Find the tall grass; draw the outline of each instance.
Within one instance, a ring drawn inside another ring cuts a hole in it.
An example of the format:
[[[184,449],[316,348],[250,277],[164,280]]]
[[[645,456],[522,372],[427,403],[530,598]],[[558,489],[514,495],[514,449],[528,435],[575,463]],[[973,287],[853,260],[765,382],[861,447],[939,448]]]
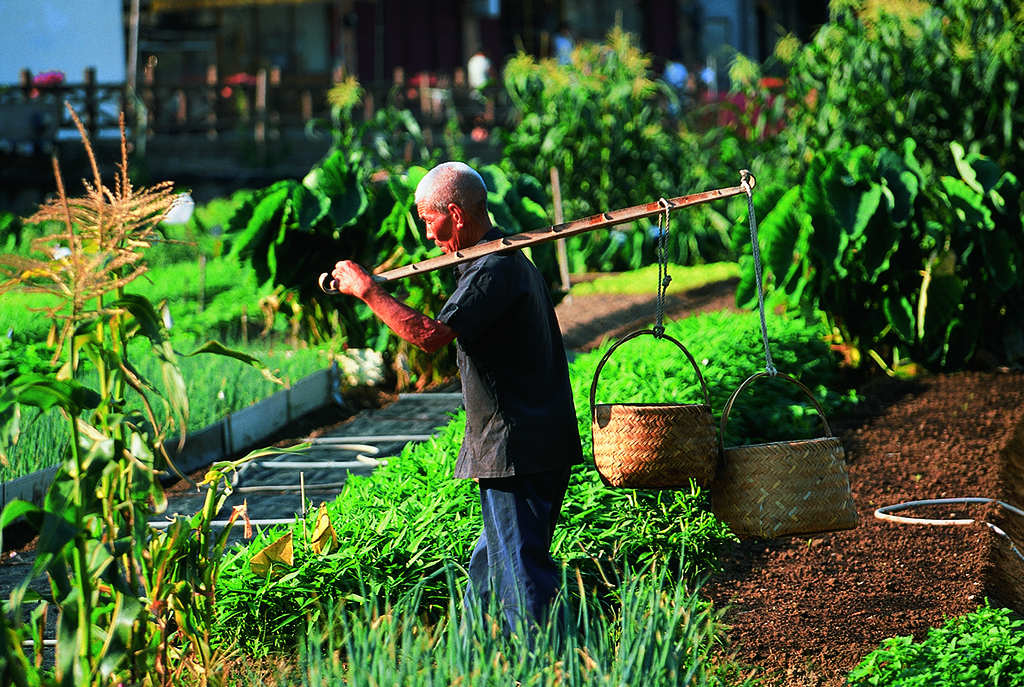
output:
[[[326,615],[328,622],[310,624],[302,641],[297,674],[283,676],[277,684],[321,685],[431,687],[438,685],[550,687],[570,685],[620,686],[749,685],[752,678],[733,676],[718,612],[700,598],[695,588],[663,566],[623,573],[617,603],[609,606],[598,601],[583,588],[565,579],[562,588],[575,590],[571,603],[563,595],[555,604],[552,621],[538,626],[521,624],[507,636],[494,620],[503,616],[493,598],[487,609],[463,605],[453,563],[444,568],[451,591],[447,615],[440,618],[423,617],[419,586],[388,607],[372,599],[342,605]]]

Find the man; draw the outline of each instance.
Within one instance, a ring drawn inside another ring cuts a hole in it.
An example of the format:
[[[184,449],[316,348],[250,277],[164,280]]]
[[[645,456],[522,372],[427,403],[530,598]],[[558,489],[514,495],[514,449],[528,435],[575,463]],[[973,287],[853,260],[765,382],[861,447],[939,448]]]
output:
[[[583,459],[562,339],[546,283],[534,265],[519,250],[485,256],[456,267],[458,286],[435,320],[392,297],[360,267],[348,261],[338,262],[332,274],[337,290],[361,298],[396,334],[430,353],[456,339],[467,426],[453,476],[478,480],[484,526],[469,563],[468,600],[485,599],[493,591],[501,601],[510,631],[521,621],[544,622],[561,574],[550,555],[552,536],[569,480],[570,467]],[[426,225],[426,236],[447,254],[503,236],[492,224],[487,211],[487,190],[480,175],[464,163],[450,162],[434,167],[418,184],[415,197],[418,214]]]

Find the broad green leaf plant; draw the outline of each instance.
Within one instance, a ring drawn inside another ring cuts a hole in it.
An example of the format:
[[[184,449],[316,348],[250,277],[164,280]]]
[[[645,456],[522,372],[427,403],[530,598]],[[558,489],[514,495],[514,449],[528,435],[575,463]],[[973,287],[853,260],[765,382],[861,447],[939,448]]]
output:
[[[154,240],[156,228],[175,200],[170,183],[135,190],[128,175],[128,153],[122,126],[122,160],[113,190],[104,185],[84,128],[72,110],[92,166],[93,180],[86,181],[84,197],[69,199],[55,161],[58,197],[42,207],[30,221],[51,222],[59,231],[34,240],[32,255],[3,255],[1,292],[17,289],[50,294],[53,303],[44,313],[51,321],[55,371],[26,371],[6,379],[0,393],[0,419],[7,436],[22,406],[63,415],[71,438],[42,506],[19,500],[11,501],[2,513],[2,527],[22,517],[39,532],[38,554],[30,570],[4,605],[5,661],[16,684],[171,684],[187,673],[206,684],[218,681],[214,666],[224,658],[209,636],[216,576],[223,542],[211,543],[208,526],[219,504],[213,489],[206,508],[192,520],[178,520],[164,533],[156,533],[148,522],[167,506],[160,478],[172,467],[164,441],[175,431],[184,438],[189,411],[184,381],[164,324],[152,302],[127,290],[147,269],[142,252]],[[24,639],[41,648],[46,611],[50,606],[58,611],[56,658],[52,672],[44,667],[41,649],[30,662],[21,648]],[[160,379],[144,378],[132,360],[147,354],[159,361]],[[51,586],[48,593],[36,593],[28,583],[45,573]]]
[[[758,226],[767,287],[791,306],[824,311],[831,327],[833,343],[846,349],[855,363],[868,354],[884,369],[892,371],[911,362],[933,369],[960,369],[982,352],[1003,361],[1024,360],[1024,230],[1020,202],[1022,188],[1019,179],[987,157],[966,150],[955,142],[949,147],[954,169],[933,182],[920,165],[913,140],[907,140],[901,149],[872,150],[866,146],[816,154],[804,181],[787,192]],[[757,299],[753,271],[745,268],[737,300],[753,303]]]

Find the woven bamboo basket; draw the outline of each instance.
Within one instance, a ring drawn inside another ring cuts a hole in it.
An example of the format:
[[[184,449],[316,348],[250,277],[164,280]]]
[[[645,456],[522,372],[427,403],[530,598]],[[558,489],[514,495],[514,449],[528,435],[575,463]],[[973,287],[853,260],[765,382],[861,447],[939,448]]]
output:
[[[856,528],[858,520],[847,473],[844,450],[840,439],[832,435],[821,407],[807,388],[791,376],[777,373],[776,377],[793,383],[807,394],[820,415],[826,437],[724,448],[711,492],[712,511],[741,538],[771,539],[788,536],[797,536]],[[750,377],[732,394],[724,408],[721,421],[721,430],[723,438],[731,407],[738,395],[754,380],[772,375],[760,372]]]
[[[640,330],[623,337],[606,352],[596,369],[591,389],[590,398],[595,464],[605,484],[611,487],[653,489],[686,488],[692,480],[702,487],[708,486],[714,478],[718,452],[718,443],[706,385],[694,359],[683,345],[671,337],[648,330]],[[602,368],[616,349],[631,339],[648,334],[671,342],[680,348],[692,365],[700,382],[705,404],[634,403],[596,403],[598,381]]]

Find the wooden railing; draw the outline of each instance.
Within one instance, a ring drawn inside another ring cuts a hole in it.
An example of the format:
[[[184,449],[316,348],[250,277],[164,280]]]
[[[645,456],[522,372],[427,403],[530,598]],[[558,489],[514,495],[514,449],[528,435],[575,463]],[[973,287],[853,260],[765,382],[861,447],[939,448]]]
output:
[[[330,116],[327,94],[334,81],[329,77],[285,80],[278,70],[262,70],[253,75],[239,74],[223,76],[213,65],[199,82],[164,82],[152,63],[145,67],[136,95],[123,84],[98,84],[95,69],[86,69],[82,83],[39,83],[28,70],[22,72],[19,84],[0,89],[0,147],[16,145],[22,151],[49,152],[62,130],[74,130],[74,124],[64,104],[71,104],[92,139],[101,131],[117,131],[120,112],[125,111],[129,138],[144,146],[146,140],[164,134],[203,134],[212,140],[227,132],[246,131],[258,143],[284,130],[300,130],[314,119]],[[411,79],[367,87],[362,109],[353,114],[358,118],[371,118],[377,108],[390,104],[412,111],[425,130],[442,128],[455,116],[467,131],[474,126],[489,128],[500,122],[509,105],[505,90],[496,87],[478,95],[444,75],[419,74]]]

